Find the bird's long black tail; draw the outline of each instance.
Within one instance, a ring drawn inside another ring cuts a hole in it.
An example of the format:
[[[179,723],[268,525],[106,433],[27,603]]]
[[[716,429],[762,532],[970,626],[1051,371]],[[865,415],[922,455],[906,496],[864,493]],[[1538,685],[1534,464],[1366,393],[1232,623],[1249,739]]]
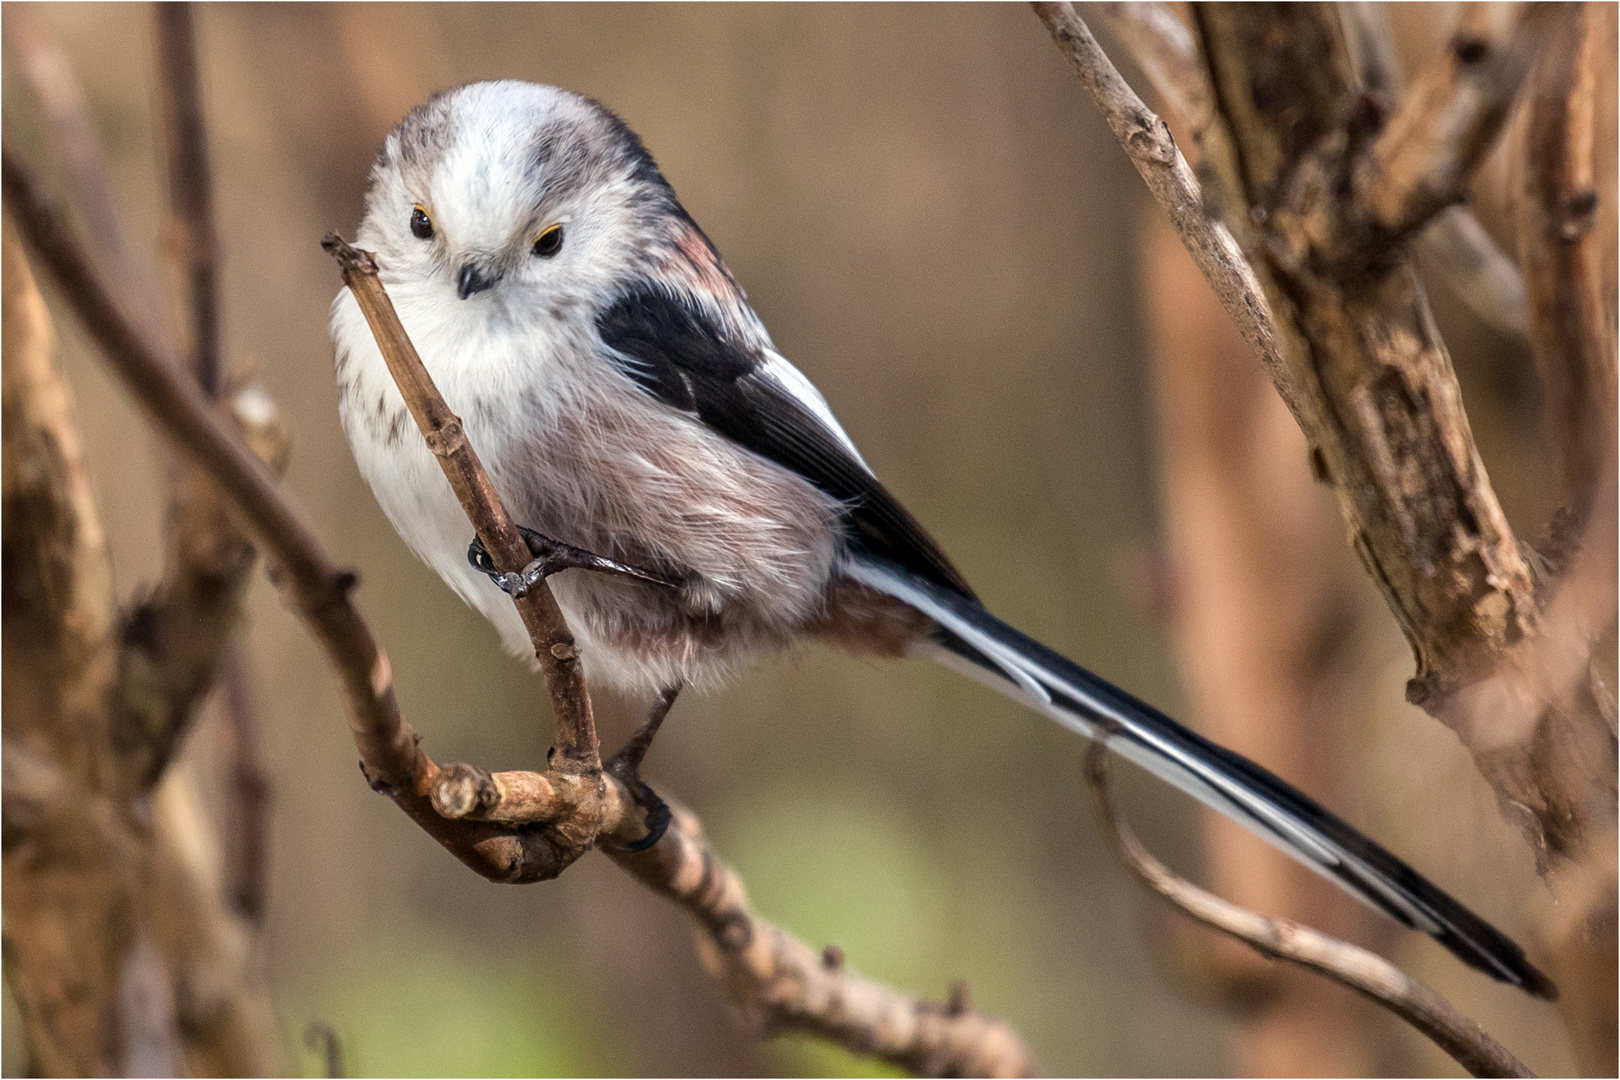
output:
[[[972,599],[941,587],[880,558],[863,556],[847,569],[850,576],[927,614],[936,623],[934,657],[969,674],[1108,748],[1222,813],[1400,923],[1430,935],[1465,963],[1540,998],[1555,999],[1557,987],[1528,961],[1521,947],[1370,839],[1264,768],[1190,731],[1167,716],[999,620]]]

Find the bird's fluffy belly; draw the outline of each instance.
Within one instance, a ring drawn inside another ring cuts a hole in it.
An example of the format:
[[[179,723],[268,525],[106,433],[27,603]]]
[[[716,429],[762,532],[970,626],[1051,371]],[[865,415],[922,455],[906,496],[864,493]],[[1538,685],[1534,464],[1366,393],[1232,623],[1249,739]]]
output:
[[[473,366],[428,362],[515,521],[556,539],[682,580],[678,590],[574,569],[551,578],[551,586],[582,648],[588,676],[634,691],[713,683],[756,653],[781,647],[823,616],[841,545],[838,504],[801,478],[740,448],[628,386],[610,384],[623,377],[591,357],[554,361],[534,375],[554,381],[545,393],[480,388],[464,376]],[[421,440],[381,362],[366,339],[339,359],[343,419],[360,468],[388,517],[409,545],[461,595],[495,624],[510,652],[527,656],[533,648],[509,598],[465,561],[472,530],[432,455]],[[541,402],[561,402],[562,411],[547,411]]]

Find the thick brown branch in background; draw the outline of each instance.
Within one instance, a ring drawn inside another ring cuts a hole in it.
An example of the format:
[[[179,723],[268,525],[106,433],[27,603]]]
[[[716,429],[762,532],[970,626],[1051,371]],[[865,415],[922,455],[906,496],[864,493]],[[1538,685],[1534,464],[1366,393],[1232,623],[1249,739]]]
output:
[[[1312,237],[1335,231],[1300,211],[1333,212],[1328,183],[1349,147],[1349,71],[1330,12],[1313,8],[1199,8],[1204,36],[1218,39],[1226,59],[1215,62],[1223,119],[1206,136],[1211,161],[1240,204],[1225,210],[1253,258],[1245,258],[1221,224],[1205,217],[1199,187],[1157,119],[1125,84],[1069,4],[1035,5],[1084,83],[1247,341],[1256,347],[1311,443],[1322,472],[1334,483],[1357,547],[1410,639],[1420,665],[1412,696],[1422,700],[1490,670],[1496,656],[1533,626],[1535,605],[1527,566],[1484,474],[1462,413],[1460,392],[1409,264],[1348,294],[1339,281],[1313,270]],[[1265,298],[1284,304],[1287,317],[1278,322]],[[1251,220],[1265,223],[1265,243]],[[1227,129],[1243,131],[1241,143]]]
[[[131,852],[137,847],[104,802],[91,794],[111,773],[100,754],[112,741],[104,701],[117,674],[110,563],[86,477],[68,393],[54,371],[49,316],[6,219],[3,281],[3,446],[4,504],[3,678],[3,749],[4,911],[8,976],[27,1023],[33,1068],[52,1075],[115,1075],[129,1071],[121,1054],[118,1017],[102,1007],[116,998],[123,958],[135,933],[129,917]],[[172,1040],[163,1039],[162,1054],[173,1060]]]
[[[1407,696],[1438,715],[1450,694],[1496,669],[1504,651],[1535,630],[1536,600],[1527,564],[1492,489],[1471,436],[1456,379],[1409,260],[1399,257],[1386,271],[1350,282],[1318,269],[1314,238],[1334,235],[1338,226],[1325,218],[1361,213],[1344,205],[1335,182],[1355,153],[1357,119],[1349,66],[1331,10],[1314,8],[1211,6],[1197,10],[1202,44],[1223,109],[1212,155],[1224,187],[1237,194],[1227,220],[1243,223],[1244,245],[1281,313],[1299,419],[1324,474],[1336,490],[1356,548],[1408,637],[1419,665]],[[1527,792],[1500,759],[1501,746],[1473,742],[1459,731],[1503,798],[1524,802]],[[1549,816],[1528,822],[1536,842],[1566,849],[1585,823]]]
[[[1477,317],[1498,329],[1523,338],[1527,329],[1526,301],[1523,282],[1515,265],[1497,246],[1467,206],[1448,206],[1417,234],[1420,249]],[[1145,2],[1099,4],[1111,30],[1131,54],[1169,110],[1172,124],[1181,123],[1197,143],[1214,116],[1210,89],[1192,34],[1165,3]],[[1338,5],[1362,89],[1372,95],[1371,108],[1391,109],[1404,95],[1404,83],[1397,65],[1389,26],[1381,3],[1362,0]]]
[[[1539,627],[1541,606],[1571,604],[1572,590],[1554,578],[1537,585],[1480,464],[1455,377],[1408,257],[1397,244],[1375,258],[1384,242],[1349,179],[1367,174],[1368,148],[1380,144],[1412,181],[1390,188],[1401,232],[1418,227],[1436,176],[1462,188],[1522,58],[1518,52],[1570,9],[1537,8],[1512,35],[1480,42],[1462,34],[1397,124],[1380,136],[1381,110],[1360,97],[1335,11],[1314,5],[1210,4],[1193,8],[1196,40],[1213,94],[1215,118],[1201,131],[1206,162],[1222,188],[1216,204],[1260,279],[1277,320],[1263,358],[1311,444],[1313,466],[1336,492],[1356,550],[1408,638],[1419,665],[1407,695],[1455,731],[1546,870],[1562,883],[1606,873],[1580,864],[1614,845],[1616,766],[1613,696],[1592,666],[1594,644],[1612,650],[1615,598],[1612,578],[1604,578],[1568,630]],[[1612,1003],[1615,929],[1611,859],[1606,886],[1574,890],[1602,901],[1578,919],[1600,998]],[[1094,49],[1077,48],[1073,12],[1046,7],[1043,17],[1072,31],[1055,35],[1108,116],[1118,107],[1095,72],[1107,63]],[[1582,1059],[1606,1062],[1614,1057],[1613,1027],[1590,1036],[1571,1022]],[[1122,145],[1146,176],[1156,156],[1145,141],[1114,125]],[[1200,266],[1232,311],[1233,277],[1200,258]],[[1501,70],[1479,83],[1459,69],[1501,55]],[[1179,200],[1150,183],[1182,233],[1187,216]],[[1532,281],[1528,294],[1564,297],[1564,280]],[[1251,344],[1250,312],[1232,312]],[[1588,399],[1614,407],[1614,390]],[[1572,982],[1591,983],[1572,959]],[[1600,1002],[1593,1015],[1615,1013]]]
[[[80,459],[68,396],[50,355],[48,319],[7,217],[4,251],[4,609],[3,660],[4,925],[7,977],[21,1006],[33,1069],[43,1075],[268,1074],[276,1070],[266,1001],[244,982],[239,947],[202,875],[180,858],[171,816],[131,800],[117,734],[117,639],[110,568]]]
[[[1095,742],[1087,751],[1086,770],[1094,814],[1113,855],[1138,881],[1196,920],[1240,940],[1269,957],[1305,967],[1362,994],[1397,1015],[1437,1044],[1473,1075],[1485,1077],[1526,1077],[1535,1075],[1476,1024],[1456,1011],[1444,998],[1377,955],[1288,920],[1264,916],[1229,903],[1180,878],[1148,853],[1114,811],[1107,789],[1105,749]]]
[[[1608,326],[1604,303],[1600,237],[1596,228],[1599,194],[1595,184],[1593,162],[1599,11],[1591,5],[1557,5],[1546,48],[1526,88],[1525,116],[1519,128],[1516,154],[1519,254],[1530,289],[1530,338],[1543,393],[1543,429],[1556,446],[1568,504],[1577,522],[1585,519],[1613,442],[1616,389],[1613,328]]]

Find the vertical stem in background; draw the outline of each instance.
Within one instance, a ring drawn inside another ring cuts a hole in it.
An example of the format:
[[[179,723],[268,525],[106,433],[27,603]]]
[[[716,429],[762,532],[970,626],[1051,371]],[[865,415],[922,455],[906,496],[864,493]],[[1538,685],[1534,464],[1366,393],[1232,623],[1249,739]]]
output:
[[[192,371],[207,398],[219,399],[223,388],[216,236],[212,182],[192,8],[188,3],[164,2],[154,5],[158,65],[169,195],[169,239],[188,319]],[[230,902],[255,927],[263,920],[266,882],[268,788],[248,685],[250,666],[234,633],[224,647],[218,674],[224,685],[223,703],[229,728],[229,797],[233,803],[226,825],[235,834],[228,845]],[[239,536],[211,492],[200,500],[183,478],[190,468],[177,461],[170,463],[176,486],[171,493],[170,536],[171,576],[199,569],[194,552],[187,551],[188,519],[201,517],[206,531],[222,538]]]
[[[191,4],[167,0],[155,6],[157,41],[171,213],[170,238],[183,279],[191,332],[192,369],[206,396],[217,399],[221,390],[217,272],[212,187],[200,93]]]
[[[1614,710],[1612,680],[1615,635],[1612,575],[1580,582],[1581,564],[1602,550],[1583,550],[1614,536],[1612,513],[1616,419],[1615,333],[1605,292],[1599,198],[1615,198],[1612,182],[1601,195],[1594,168],[1595,123],[1600,74],[1609,76],[1601,93],[1614,95],[1612,56],[1603,67],[1603,5],[1564,5],[1526,85],[1524,107],[1513,150],[1519,252],[1529,299],[1529,335],[1542,389],[1542,432],[1552,447],[1568,512],[1552,533],[1548,553],[1557,571],[1570,571],[1561,588],[1607,593],[1607,615],[1576,623],[1572,652],[1580,661],[1538,695],[1545,708],[1577,714],[1607,711],[1608,731],[1595,726],[1591,752],[1612,769]],[[1576,855],[1583,865],[1561,873],[1561,909],[1546,929],[1555,974],[1566,991],[1559,1005],[1583,1070],[1593,1075],[1613,1075],[1620,1058],[1616,1014],[1620,999],[1616,973],[1617,939],[1614,785],[1570,792],[1581,817],[1592,822]],[[1569,739],[1550,744],[1537,763],[1546,772],[1578,775],[1583,746]],[[1549,602],[1548,632],[1557,635],[1565,596]],[[1603,560],[1612,571],[1613,554]]]
[[[257,929],[263,926],[267,908],[270,783],[264,767],[250,680],[250,661],[240,641],[233,641],[227,648],[222,676],[225,712],[230,726],[229,778],[234,807],[225,827],[231,840],[227,847],[226,886],[229,900],[236,913]]]
[[[1201,732],[1278,772],[1342,813],[1348,795],[1346,761],[1358,698],[1342,680],[1358,612],[1346,586],[1353,570],[1330,499],[1317,490],[1306,465],[1308,447],[1267,376],[1170,230],[1158,224],[1146,231],[1143,292],[1149,316],[1161,506],[1170,585],[1169,627],[1192,719]],[[1187,935],[1180,950],[1199,989],[1240,1008],[1235,1068],[1239,1075],[1364,1075],[1375,1070],[1376,1012],[1350,991],[1296,968],[1271,963],[1229,939]],[[1374,939],[1376,923],[1364,907],[1219,815],[1205,811],[1206,860],[1214,891],[1246,908],[1286,916],[1346,940]]]
[[[1518,127],[1515,153],[1519,254],[1529,290],[1530,337],[1543,392],[1543,430],[1558,452],[1567,503],[1577,521],[1584,521],[1614,439],[1615,375],[1614,341],[1604,302],[1598,217],[1599,197],[1593,169],[1600,12],[1595,5],[1572,5],[1562,12],[1526,86],[1523,121]]]

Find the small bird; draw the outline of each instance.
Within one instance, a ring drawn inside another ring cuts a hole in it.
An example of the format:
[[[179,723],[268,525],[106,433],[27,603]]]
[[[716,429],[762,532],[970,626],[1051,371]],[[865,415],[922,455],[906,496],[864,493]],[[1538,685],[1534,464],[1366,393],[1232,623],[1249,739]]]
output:
[[[372,251],[401,320],[537,558],[524,575],[495,573],[435,459],[417,432],[356,302],[346,288],[335,299],[331,321],[342,421],[360,470],[405,542],[496,627],[510,652],[529,655],[533,647],[508,596],[546,575],[578,643],[588,680],[658,697],[644,736],[648,739],[682,687],[712,687],[751,659],[815,638],[869,655],[929,657],[967,674],[1109,748],[1231,818],[1402,924],[1429,934],[1466,963],[1542,998],[1557,992],[1515,943],[1380,846],[1265,769],[1209,741],[991,615],[931,536],[877,479],[814,385],[781,354],[713,245],[686,211],[639,138],[610,109],[565,89],[500,80],[446,91],[413,110],[386,139],[372,169],[357,244]]]

